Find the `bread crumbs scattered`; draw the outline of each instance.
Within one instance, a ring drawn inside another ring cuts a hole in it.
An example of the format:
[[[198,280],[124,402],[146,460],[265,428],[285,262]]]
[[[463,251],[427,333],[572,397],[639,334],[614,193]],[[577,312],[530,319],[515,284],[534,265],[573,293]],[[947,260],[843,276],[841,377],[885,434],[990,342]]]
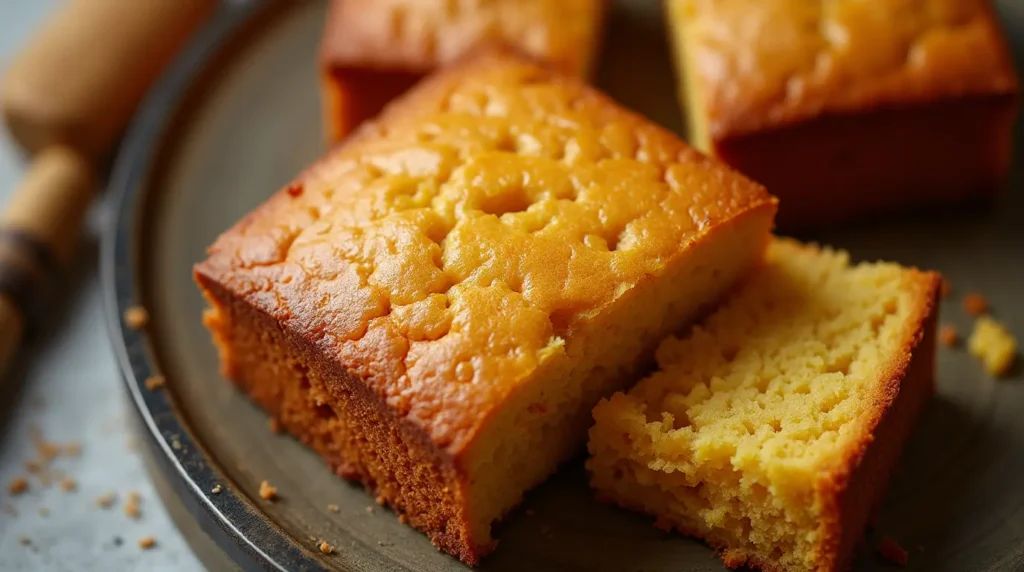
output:
[[[162,375],[149,376],[145,381],[145,386],[147,390],[154,391],[163,388],[165,385],[165,379]]]
[[[145,550],[151,549],[151,548],[155,547],[156,543],[156,539],[152,536],[148,536],[139,540],[138,543],[139,547]]]
[[[951,324],[947,324],[940,327],[939,338],[941,344],[946,347],[955,347],[959,341],[959,336],[956,327]]]
[[[952,291],[952,287],[951,283],[947,278],[943,277],[941,281],[940,292],[941,298],[945,299],[950,295]]]
[[[282,429],[281,423],[275,418],[270,418],[268,422],[268,427],[272,433],[281,433]]]
[[[906,566],[908,562],[908,553],[898,542],[891,538],[884,538],[878,546],[878,553],[886,560],[894,564],[902,566]]]
[[[968,340],[968,350],[971,355],[981,360],[986,371],[994,377],[1002,377],[1010,372],[1016,359],[1017,347],[1017,342],[1013,335],[1001,324],[988,316],[982,316],[975,323],[974,329]]]
[[[220,484],[216,485],[211,489],[211,493],[214,494],[218,494],[222,492],[222,487]]]
[[[327,507],[330,512],[334,512],[335,513],[339,512],[339,506],[335,504],[331,504],[327,506]]]
[[[127,496],[124,511],[125,515],[133,519],[139,519],[141,516],[140,503],[142,498],[135,492],[130,492]]]
[[[62,491],[69,492],[73,492],[77,490],[77,483],[73,479],[69,478],[64,478],[60,483],[60,487]]]
[[[271,501],[276,500],[277,496],[277,491],[275,487],[271,486],[268,481],[264,480],[260,484],[258,493],[261,498],[265,500]]]
[[[326,542],[327,541],[322,541],[319,545],[319,549],[321,553],[328,555],[334,553],[334,547]]]
[[[989,311],[989,306],[985,297],[979,293],[973,292],[966,295],[963,300],[963,307],[966,312],[973,316],[979,316],[987,314]]]
[[[96,499],[96,502],[99,507],[105,509],[109,508],[115,503],[116,499],[116,493],[111,492],[101,496]]]
[[[8,492],[10,495],[15,496],[22,494],[28,490],[28,482],[26,478],[22,477],[17,477],[8,484]]]
[[[148,324],[149,316],[147,310],[141,306],[132,306],[125,310],[123,318],[125,323],[131,330],[140,330]]]

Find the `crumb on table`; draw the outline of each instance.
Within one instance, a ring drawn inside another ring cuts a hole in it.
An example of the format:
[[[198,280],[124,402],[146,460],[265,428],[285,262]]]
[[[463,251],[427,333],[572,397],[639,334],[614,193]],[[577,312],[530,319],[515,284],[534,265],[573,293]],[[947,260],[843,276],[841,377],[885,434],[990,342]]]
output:
[[[966,312],[973,316],[979,316],[987,314],[989,311],[989,306],[986,298],[978,292],[973,292],[966,295],[963,300],[963,307]]]
[[[138,520],[141,516],[140,506],[141,498],[137,492],[130,492],[127,496],[124,511],[127,517]]]
[[[222,492],[222,487],[219,483],[211,489],[211,493],[214,494],[218,494]]]
[[[165,378],[160,375],[149,376],[145,381],[145,386],[147,390],[154,391],[161,388],[165,387]]]
[[[321,553],[328,555],[334,553],[334,547],[325,541],[321,541],[319,545],[319,549]]]
[[[941,327],[939,334],[940,343],[946,347],[954,347],[958,344],[959,338],[957,330],[955,326],[951,324],[946,324]]]
[[[272,501],[277,498],[277,492],[276,488],[271,485],[268,481],[264,480],[260,483],[258,494],[261,498],[265,500]]]
[[[126,325],[133,330],[140,330],[148,324],[149,316],[147,311],[144,307],[136,305],[125,310],[123,318]]]
[[[71,478],[65,478],[61,480],[60,485],[61,490],[68,492],[73,492],[77,490],[77,484],[75,480]]]
[[[338,505],[334,504],[329,504],[327,507],[330,512],[332,512],[336,513],[340,510]]]
[[[1013,335],[999,322],[987,316],[983,316],[977,320],[968,341],[968,350],[971,355],[981,360],[986,371],[994,377],[1000,377],[1009,373],[1016,358],[1017,348],[1017,342]]]
[[[880,543],[878,547],[878,551],[882,558],[894,564],[902,566],[906,566],[908,562],[908,552],[895,540],[891,538],[885,538]]]
[[[27,491],[29,487],[27,478],[21,477],[17,477],[8,484],[8,491],[10,495],[15,496],[22,494]]]
[[[116,493],[111,492],[101,496],[96,499],[96,502],[99,507],[104,509],[109,508],[115,503],[116,499]]]
[[[155,537],[151,536],[142,537],[138,542],[139,547],[146,550],[150,549],[156,546],[156,541]]]

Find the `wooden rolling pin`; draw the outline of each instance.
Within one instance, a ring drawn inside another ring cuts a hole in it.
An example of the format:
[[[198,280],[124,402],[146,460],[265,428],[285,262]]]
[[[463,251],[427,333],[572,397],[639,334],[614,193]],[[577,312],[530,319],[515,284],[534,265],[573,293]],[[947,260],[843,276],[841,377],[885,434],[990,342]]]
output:
[[[43,294],[52,283],[58,268],[74,254],[84,216],[96,191],[96,174],[147,90],[216,5],[216,0],[69,0],[13,61],[0,83],[0,110],[11,135],[33,158],[26,174],[0,216],[0,373],[8,366],[30,320],[45,307]]]

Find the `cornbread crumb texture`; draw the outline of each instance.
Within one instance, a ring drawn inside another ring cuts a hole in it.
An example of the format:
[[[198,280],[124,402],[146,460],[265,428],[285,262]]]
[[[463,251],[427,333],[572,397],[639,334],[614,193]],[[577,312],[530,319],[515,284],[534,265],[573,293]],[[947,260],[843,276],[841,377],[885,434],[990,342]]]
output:
[[[8,485],[8,493],[13,496],[19,495],[27,491],[29,487],[29,484],[27,479],[23,477],[15,477]]]
[[[151,536],[147,536],[142,538],[138,541],[138,544],[141,549],[148,550],[154,548],[156,545],[156,541],[155,537]]]
[[[589,447],[592,456],[587,465],[599,494],[625,506],[656,514],[662,526],[701,536],[722,550],[728,565],[750,564],[792,570],[830,569],[839,562],[837,543],[836,515],[826,513],[844,486],[833,482],[853,468],[887,402],[892,399],[938,293],[938,276],[885,263],[850,265],[846,253],[812,248],[781,240],[771,245],[765,267],[686,339],[668,338],[658,350],[659,370],[626,394],[617,394],[595,407]]]
[[[684,42],[695,90],[699,90],[711,135],[716,139],[785,125],[825,114],[852,112],[956,98],[1018,93],[1019,88],[1012,61],[989,0],[929,0],[920,2],[837,0],[671,0],[675,41]],[[769,41],[765,39],[764,30],[773,30]]]
[[[331,545],[325,541],[321,541],[318,547],[321,553],[328,555],[333,554],[335,548]]]
[[[988,316],[981,316],[975,322],[974,328],[968,340],[968,350],[971,355],[979,359],[988,373],[995,377],[1001,377],[1009,374],[1016,360],[1018,347],[1016,339],[1003,324]]]
[[[459,447],[491,404],[500,403],[520,379],[563,352],[571,330],[646,279],[660,275],[679,248],[735,214],[770,203],[762,188],[696,153],[671,134],[622,109],[593,90],[504,53],[492,52],[438,75],[303,175],[304,192],[296,197],[282,191],[217,240],[198,270],[312,340],[361,376],[395,409],[426,428],[437,445]]]
[[[586,75],[597,50],[605,4],[605,0],[492,0],[470,3],[429,0],[333,0],[331,6],[322,51],[324,61],[333,66],[387,70],[405,70],[423,73],[456,60],[472,49],[486,45],[507,45],[548,63],[563,72],[572,75]]]

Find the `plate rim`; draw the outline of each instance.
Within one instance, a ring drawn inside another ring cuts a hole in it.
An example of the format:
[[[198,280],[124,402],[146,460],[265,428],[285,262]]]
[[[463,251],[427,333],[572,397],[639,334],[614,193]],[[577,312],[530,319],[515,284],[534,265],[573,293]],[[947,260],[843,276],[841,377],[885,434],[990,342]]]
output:
[[[104,318],[128,401],[145,437],[145,444],[156,463],[146,471],[159,470],[199,527],[235,564],[245,569],[292,570],[327,570],[310,551],[275,524],[248,497],[231,486],[222,486],[215,503],[206,493],[212,486],[231,482],[211,459],[201,444],[192,439],[188,425],[166,393],[145,390],[145,380],[160,371],[146,331],[127,328],[121,318],[128,309],[145,301],[139,257],[140,224],[149,195],[146,185],[187,98],[205,74],[255,22],[282,5],[267,0],[222,1],[145,96],[130,123],[114,157],[104,202],[109,216],[101,234],[100,277],[103,294]],[[249,530],[243,532],[239,527],[241,520]],[[263,549],[273,545],[273,552]]]

